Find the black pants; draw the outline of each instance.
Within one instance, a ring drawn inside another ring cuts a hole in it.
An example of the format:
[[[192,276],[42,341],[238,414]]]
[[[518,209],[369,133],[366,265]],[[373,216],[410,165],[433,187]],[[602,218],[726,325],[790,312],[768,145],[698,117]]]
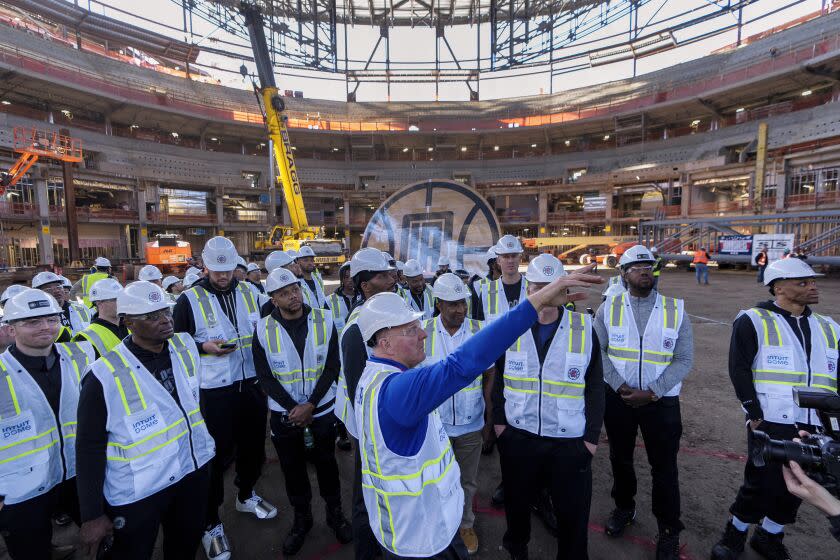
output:
[[[292,506],[297,510],[308,510],[312,497],[311,487],[307,470],[307,451],[305,447],[302,428],[293,425],[284,420],[285,415],[273,411],[270,418],[271,436],[284,475],[286,492]],[[335,456],[335,438],[334,415],[330,412],[314,419],[310,427],[314,439],[315,447],[309,454],[315,464],[320,494],[326,503],[328,508],[340,506],[340,487],[338,466]]]
[[[550,491],[557,522],[558,559],[587,559],[588,527],[592,490],[591,454],[586,448],[581,437],[567,440],[542,437],[508,426],[498,440],[505,493],[504,505],[507,524],[507,530],[503,538],[503,546],[513,554],[522,554],[527,550],[531,529],[531,506],[540,490],[547,486]]]
[[[781,464],[769,462],[763,467],[755,467],[751,461],[747,461],[744,471],[744,481],[729,512],[742,521],[752,524],[759,523],[765,516],[777,523],[785,525],[794,522],[801,500],[788,492],[783,478]],[[797,436],[797,428],[793,425],[778,424],[764,421],[758,428],[774,439],[790,440]]]
[[[51,548],[53,530],[52,519],[54,513],[68,513],[76,524],[80,524],[79,504],[75,478],[57,485],[48,492],[17,504],[4,506],[0,513],[0,530],[5,540],[9,556],[16,560],[50,560],[52,555]]]
[[[679,397],[664,397],[657,401],[638,408],[633,408],[625,404],[618,393],[606,386],[604,423],[609,440],[610,458],[614,480],[611,494],[617,507],[628,510],[635,509],[635,499],[637,484],[633,458],[638,430],[641,432],[652,474],[652,509],[661,530],[667,529],[673,532],[680,532],[684,527],[680,519],[680,498],[677,459],[682,431]]]
[[[354,555],[354,560],[369,560],[382,556],[380,546],[373,533],[363,496],[361,484],[361,460],[358,440],[351,437],[353,442],[355,462],[353,485],[353,499],[351,523],[353,535]]]
[[[110,557],[121,560],[146,560],[152,557],[159,529],[163,526],[163,555],[166,560],[180,560],[194,557],[204,531],[205,523],[202,513],[206,508],[210,475],[209,464],[186,476],[178,482],[148,497],[128,505],[107,507],[107,515],[115,523],[113,544]],[[117,528],[121,522],[118,517],[125,521],[121,528]]]
[[[219,509],[224,499],[224,473],[235,460],[236,477],[235,481],[241,497],[248,499],[260,475],[265,458],[265,434],[267,411],[266,397],[260,390],[255,379],[246,381],[222,388],[201,390],[201,410],[210,434],[215,439],[216,453],[212,463],[209,496],[207,504],[206,526],[213,526],[220,522]]]
[[[395,555],[383,549],[383,558],[390,560],[419,560],[419,558],[423,558],[427,560],[468,560],[469,555],[464,544],[460,537],[459,533],[456,533],[452,541],[448,547],[442,551],[430,557],[414,557],[408,558]]]

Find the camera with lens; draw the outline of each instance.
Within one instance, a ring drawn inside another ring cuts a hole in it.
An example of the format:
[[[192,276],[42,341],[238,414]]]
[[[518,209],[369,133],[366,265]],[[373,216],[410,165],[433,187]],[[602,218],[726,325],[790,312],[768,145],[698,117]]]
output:
[[[799,407],[813,409],[822,423],[821,432],[804,438],[799,442],[784,440],[773,440],[766,433],[757,430],[750,433],[749,442],[749,459],[756,466],[760,467],[770,463],[781,463],[786,464],[790,461],[796,462],[807,472],[809,476],[836,496],[840,498],[840,440],[840,395],[829,390],[793,387],[793,399]]]

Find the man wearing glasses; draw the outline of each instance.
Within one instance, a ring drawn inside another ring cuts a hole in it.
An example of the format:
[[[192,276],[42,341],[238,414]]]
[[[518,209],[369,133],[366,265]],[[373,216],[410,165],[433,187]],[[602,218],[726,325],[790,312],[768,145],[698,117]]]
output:
[[[6,506],[0,511],[0,530],[4,535],[9,554],[14,559],[50,560],[51,556],[52,517],[55,511],[67,512],[75,522],[80,523],[75,479],[76,471],[75,434],[80,377],[94,359],[93,348],[87,343],[54,343],[62,324],[59,317],[62,311],[53,297],[38,289],[26,289],[5,302],[4,318],[16,340],[0,357],[0,373],[6,379],[0,385],[0,432],[3,442],[0,451],[0,502]]]
[[[117,310],[131,334],[93,364],[84,379],[79,399],[77,448],[79,503],[82,521],[80,539],[85,557],[110,550],[109,558],[142,559],[152,558],[159,528],[163,526],[163,557],[168,560],[193,558],[203,532],[210,477],[208,466],[216,448],[199,409],[200,356],[193,340],[189,335],[174,332],[172,315],[166,295],[160,287],[148,281],[136,281],[117,294]]]
[[[70,301],[67,293],[64,288],[62,277],[49,271],[37,273],[33,278],[31,284],[32,288],[40,289],[53,297],[61,309],[59,317],[61,325],[57,337],[57,342],[68,342],[79,332],[85,329],[90,324],[90,314],[87,307]]]
[[[679,533],[684,527],[680,519],[680,500],[677,459],[682,428],[679,401],[681,383],[691,369],[693,358],[693,340],[690,322],[686,316],[682,300],[663,296],[654,289],[653,267],[656,259],[646,247],[637,244],[620,257],[621,275],[628,290],[606,298],[596,314],[594,326],[601,346],[606,395],[604,422],[609,441],[611,465],[614,479],[612,494],[616,506],[606,524],[606,534],[617,537],[636,519],[635,496],[637,488],[633,459],[637,434],[640,429],[652,472],[652,509],[658,523],[657,560],[677,560],[679,556]]]

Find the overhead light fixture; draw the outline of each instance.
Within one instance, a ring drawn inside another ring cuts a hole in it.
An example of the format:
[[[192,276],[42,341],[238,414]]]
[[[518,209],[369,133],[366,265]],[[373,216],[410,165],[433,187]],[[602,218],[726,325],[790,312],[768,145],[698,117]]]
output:
[[[139,128],[139,125],[135,124],[131,124],[133,125],[130,125],[130,129],[135,130]]]
[[[412,132],[418,131],[420,130],[418,126],[414,125],[409,125],[408,130]]]
[[[11,102],[7,100],[2,100],[0,103],[2,103],[2,105],[11,105]]]
[[[604,142],[605,141],[608,141],[610,139],[610,135],[608,134],[603,137]]]
[[[216,142],[218,142],[218,138],[216,137],[211,137],[211,141]]]
[[[692,121],[691,124],[692,127],[695,127],[699,125],[701,121],[698,119],[696,119]]]
[[[333,147],[332,150],[334,152],[338,152],[339,150],[339,148],[337,147]]]
[[[565,140],[564,144],[568,147],[569,145],[570,147],[571,142],[570,140]]]
[[[176,139],[179,138],[179,133],[173,131],[172,133],[171,131],[171,136]]]
[[[499,149],[500,149],[498,145],[496,145],[493,147],[494,151],[499,151]]]
[[[427,151],[430,152],[434,151],[434,147],[429,147],[428,146]]]
[[[405,153],[409,151],[409,148],[408,147],[404,147],[402,150],[403,153]]]
[[[735,113],[740,113],[745,111],[745,108],[743,107],[739,107],[741,108],[736,109]]]
[[[461,148],[461,152],[465,152],[467,151],[467,147],[466,146],[462,146]]]
[[[477,128],[473,127],[472,126],[471,131],[476,131],[476,129]]]
[[[641,180],[639,175],[636,175],[635,177],[637,181]]]
[[[263,142],[262,141],[259,145],[259,147],[261,147],[262,148],[266,146],[267,145]]]
[[[294,151],[295,151],[298,149],[294,146],[293,145],[291,149]]]
[[[537,144],[536,143],[532,143],[531,146],[531,148],[536,148],[537,146]]]
[[[808,96],[812,94],[813,93],[812,90],[806,90],[801,93],[801,96]]]

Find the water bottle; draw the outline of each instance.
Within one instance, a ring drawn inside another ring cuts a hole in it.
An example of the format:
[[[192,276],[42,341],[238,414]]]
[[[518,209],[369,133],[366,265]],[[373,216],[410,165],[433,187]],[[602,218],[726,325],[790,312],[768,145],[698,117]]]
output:
[[[303,435],[305,448],[308,450],[312,450],[315,446],[314,437],[311,430],[309,426],[304,427]]]

